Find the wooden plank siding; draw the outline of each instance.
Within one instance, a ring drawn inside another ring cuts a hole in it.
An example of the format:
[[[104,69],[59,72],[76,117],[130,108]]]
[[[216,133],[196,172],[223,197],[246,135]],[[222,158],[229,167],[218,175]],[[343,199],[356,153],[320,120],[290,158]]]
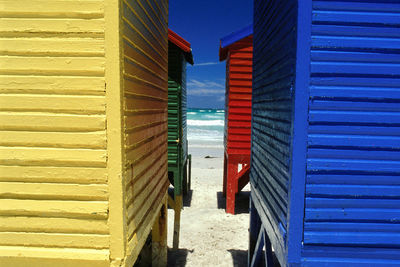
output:
[[[159,211],[168,186],[167,165],[167,45],[168,0],[44,0],[20,1],[0,0],[0,266],[132,266],[144,244]]]
[[[166,20],[168,9],[164,1],[123,1],[122,8],[123,82],[123,120],[125,155],[125,172],[126,176],[125,185],[126,194],[125,205],[127,212],[127,231],[128,253],[131,254],[130,259],[135,259],[148,236],[155,217],[159,211],[169,183],[167,176],[167,134],[168,76],[168,42],[166,38],[168,31]]]
[[[43,266],[57,258],[66,266],[72,262],[83,263],[90,259],[95,266],[107,265],[109,254],[107,160],[105,80],[104,21],[104,1],[15,1],[2,0],[0,26],[0,162],[0,266],[19,266],[29,262],[29,266]]]
[[[251,117],[252,95],[252,61],[253,55],[252,36],[235,43],[229,51],[227,62],[226,80],[227,82],[226,87],[226,104],[225,149],[228,154],[250,154],[251,138]]]

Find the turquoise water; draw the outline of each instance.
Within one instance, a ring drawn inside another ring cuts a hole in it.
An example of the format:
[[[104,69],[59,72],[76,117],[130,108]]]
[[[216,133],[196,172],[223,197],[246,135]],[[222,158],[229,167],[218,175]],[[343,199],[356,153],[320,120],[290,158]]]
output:
[[[223,142],[224,130],[224,117],[225,115],[224,110],[210,109],[187,109],[187,115],[188,135],[189,145],[205,145],[209,147],[218,146],[222,146]]]

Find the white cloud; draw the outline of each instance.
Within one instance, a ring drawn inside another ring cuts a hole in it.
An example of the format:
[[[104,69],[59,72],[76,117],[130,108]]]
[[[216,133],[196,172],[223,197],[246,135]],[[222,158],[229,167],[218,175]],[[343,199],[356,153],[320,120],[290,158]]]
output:
[[[193,89],[188,91],[188,95],[206,96],[217,95],[223,94],[224,92],[225,91],[214,89]]]
[[[220,83],[208,80],[200,81],[193,79],[191,79],[187,84],[187,86],[191,87],[200,88],[213,88],[211,87],[225,89],[225,85],[222,83]]]
[[[224,63],[222,62],[204,62],[202,63],[196,63],[192,66],[205,66],[216,65]]]
[[[223,83],[219,83],[214,81],[207,80],[201,81],[193,79],[187,83],[188,91],[188,95],[206,96],[223,95],[225,92],[225,87]]]

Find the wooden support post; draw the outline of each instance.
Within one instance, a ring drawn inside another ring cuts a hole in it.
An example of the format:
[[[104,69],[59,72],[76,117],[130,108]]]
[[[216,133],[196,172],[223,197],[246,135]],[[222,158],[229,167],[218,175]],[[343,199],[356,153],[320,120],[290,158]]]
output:
[[[257,241],[254,249],[254,253],[252,257],[251,262],[248,267],[252,267],[265,266],[265,259],[263,251],[264,245],[264,240],[265,242],[264,235],[264,230],[261,226],[260,232],[259,230]]]
[[[250,198],[250,208],[249,206],[250,212],[250,220],[249,235],[249,239],[248,260],[248,266],[250,266],[254,254],[258,236],[261,226],[261,220],[258,214],[251,197]]]
[[[170,208],[175,209],[175,202],[173,198],[169,195],[168,196],[168,206],[169,204]]]
[[[223,178],[223,196],[226,197],[226,192],[227,188],[226,190],[227,184],[227,157],[225,153],[224,154],[224,161]]]
[[[189,163],[189,167],[188,174],[189,172],[188,179],[188,193],[191,189],[191,172],[192,158],[190,153],[188,156]]]
[[[183,166],[182,177],[183,178],[182,183],[182,190],[183,196],[186,196],[188,192],[188,158],[187,158]]]
[[[261,218],[259,216],[257,211],[251,198],[250,199],[250,220],[249,239],[248,262],[248,267],[256,267],[261,266],[272,267],[274,266],[272,248],[271,243],[269,239],[266,231],[262,224]]]
[[[167,266],[167,218],[168,212],[167,208],[168,202],[168,196],[166,193],[159,215],[154,224],[152,230],[152,267],[163,267]]]
[[[272,246],[268,236],[264,228],[264,235],[265,253],[265,257],[266,267],[274,267],[273,257]]]
[[[235,214],[235,202],[236,194],[238,186],[237,176],[238,170],[238,166],[236,162],[232,162],[228,157],[227,168],[227,182],[226,203],[226,212],[231,214]]]
[[[173,249],[178,249],[179,247],[179,242],[180,228],[180,224],[181,212],[183,204],[183,200],[182,195],[175,195],[175,199],[174,216],[174,225],[173,244]]]

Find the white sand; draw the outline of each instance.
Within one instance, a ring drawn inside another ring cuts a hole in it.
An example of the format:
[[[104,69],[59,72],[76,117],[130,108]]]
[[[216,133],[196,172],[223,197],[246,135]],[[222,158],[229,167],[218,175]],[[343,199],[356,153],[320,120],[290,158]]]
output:
[[[176,251],[169,249],[168,260],[168,266],[247,266],[248,233],[249,217],[248,208],[249,186],[248,184],[239,195],[236,204],[237,215],[230,215],[225,213],[225,198],[222,197],[223,153],[223,149],[195,148],[193,147],[189,149],[193,156],[192,165],[192,191],[185,200],[184,207],[181,216],[180,249]],[[173,224],[174,213],[172,209],[169,209],[168,218],[168,245],[172,248]],[[207,155],[216,157],[207,159],[203,157]]]

